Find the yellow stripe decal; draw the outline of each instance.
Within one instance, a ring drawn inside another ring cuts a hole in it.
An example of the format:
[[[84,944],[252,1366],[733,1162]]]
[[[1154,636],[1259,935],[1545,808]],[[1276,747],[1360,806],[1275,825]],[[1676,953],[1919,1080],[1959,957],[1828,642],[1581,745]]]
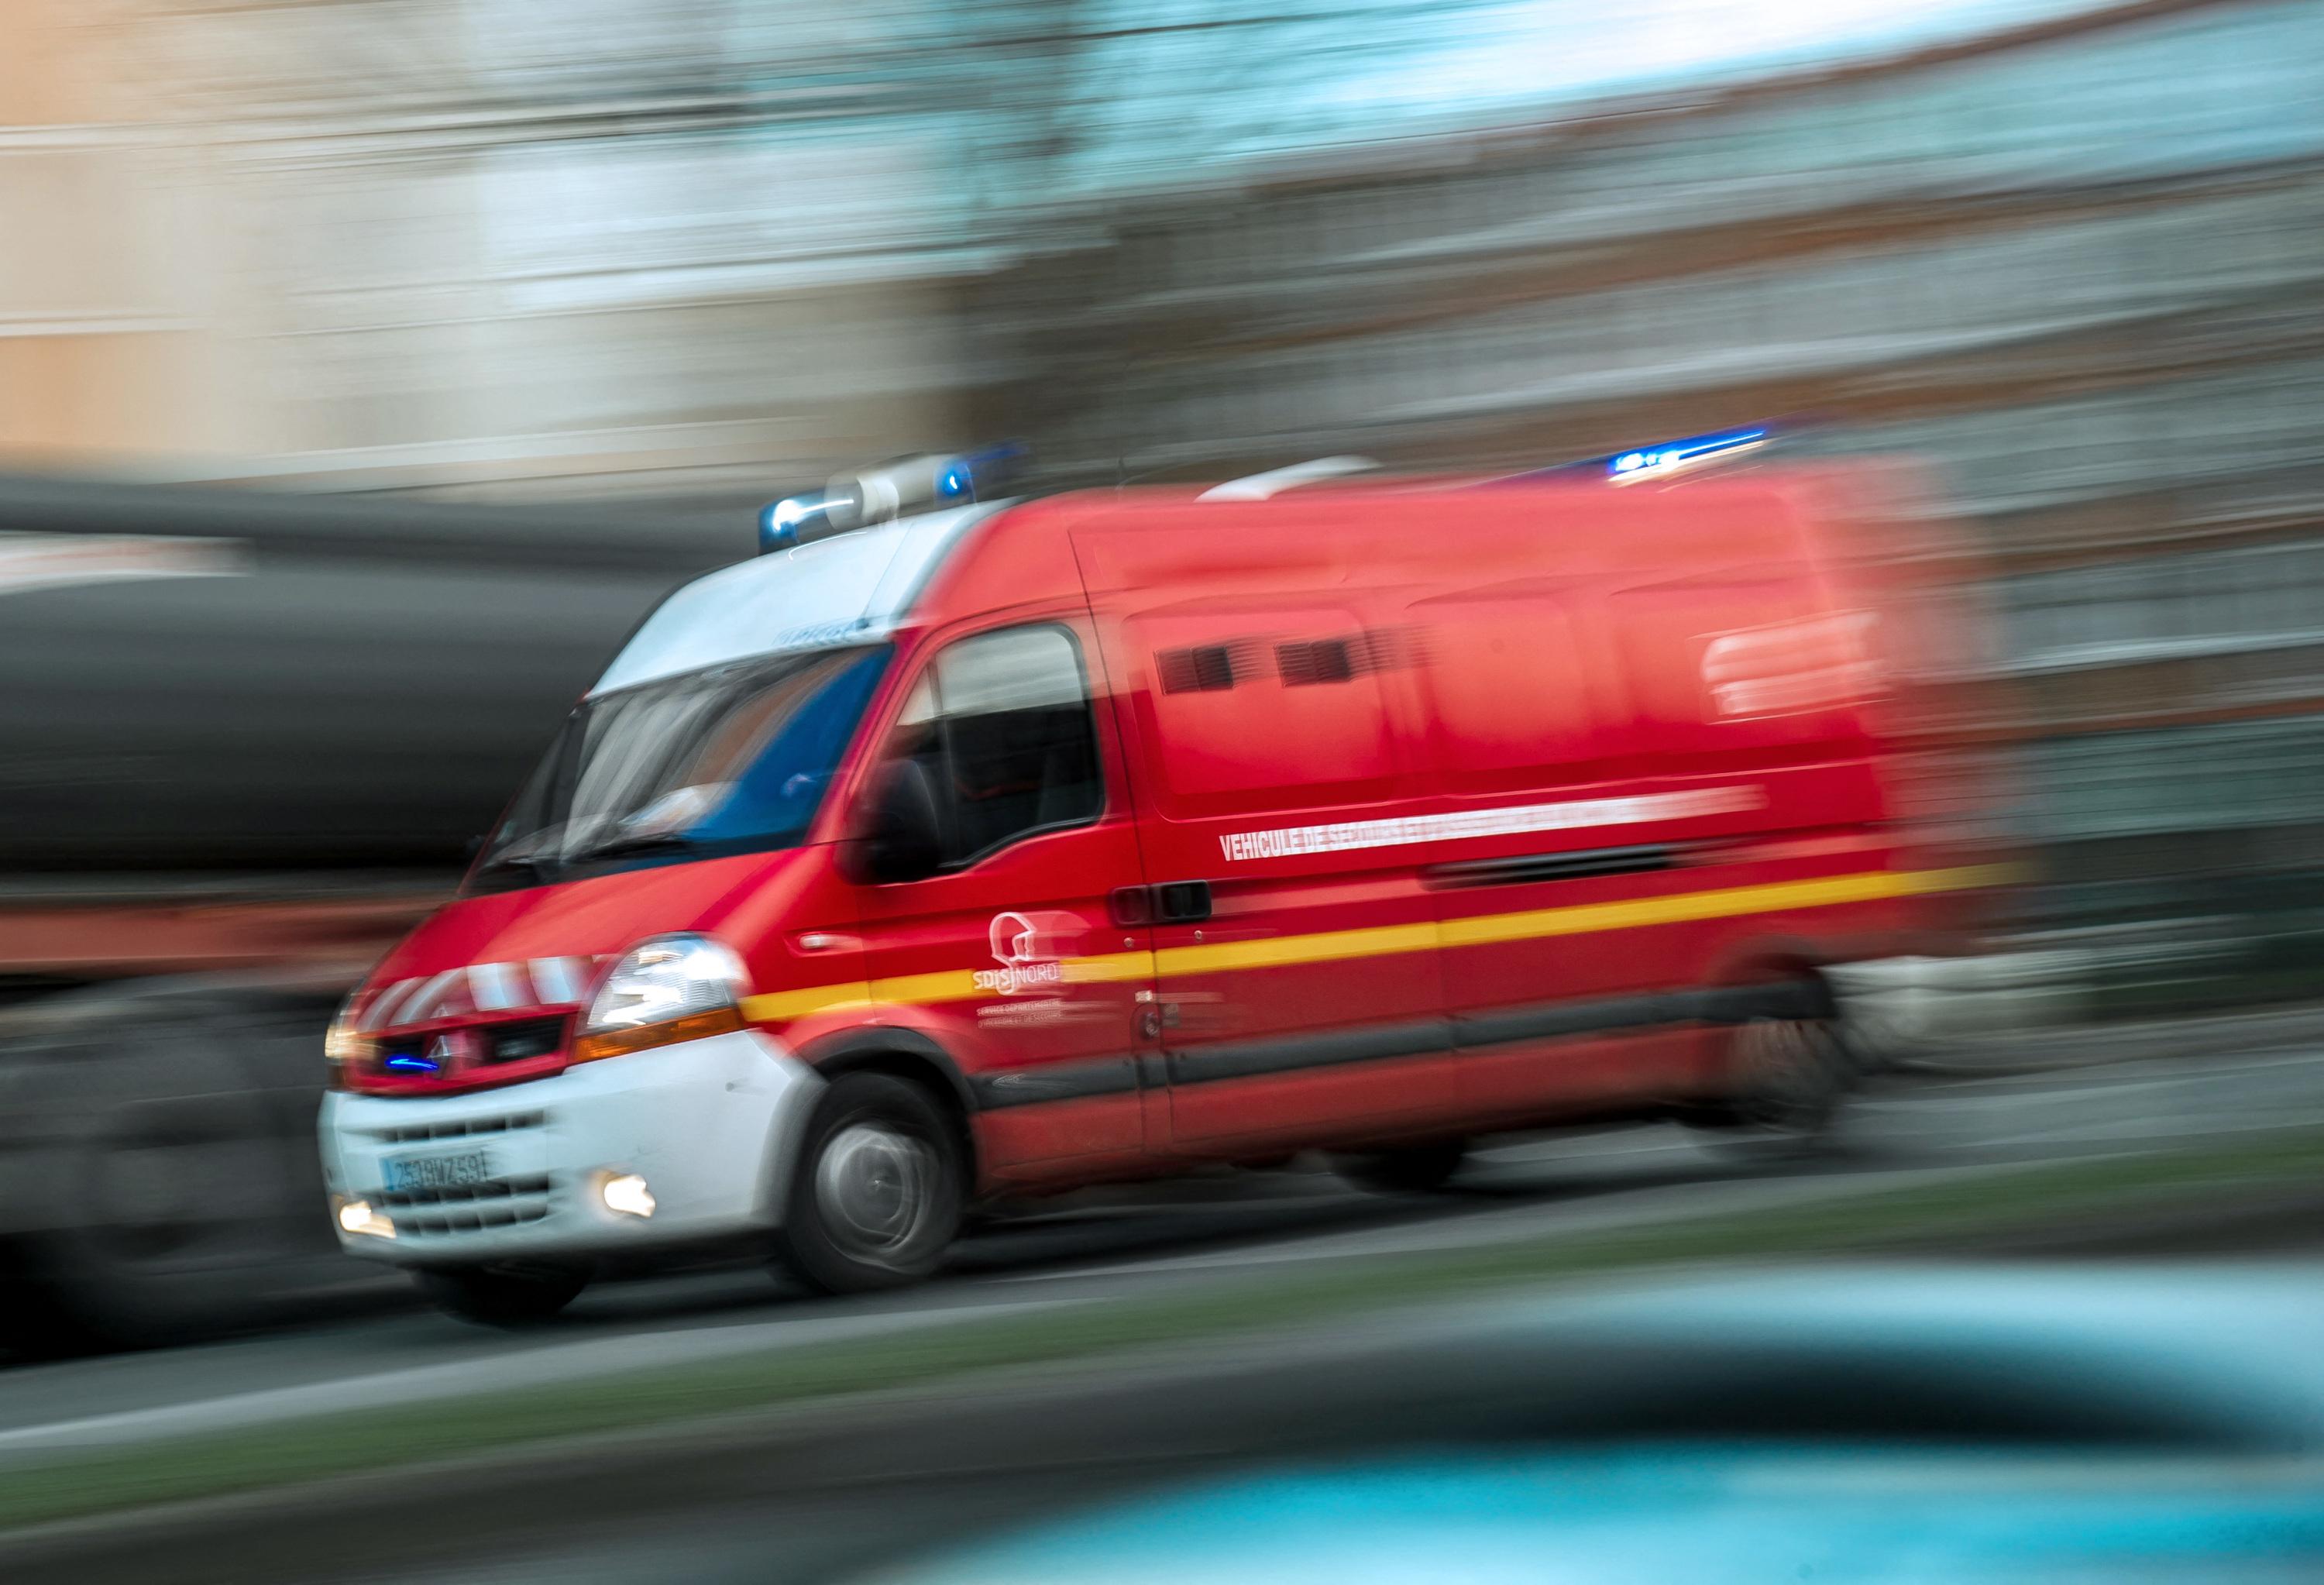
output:
[[[1285,966],[1395,954],[1435,949],[1440,940],[1439,926],[1434,921],[1236,942],[1225,942],[1167,948],[1155,953],[1157,975],[1167,977],[1235,969]]]
[[[1881,900],[1986,883],[1958,879],[1978,871],[1877,872],[1709,890],[1663,897],[1445,920],[1442,927],[1443,945],[1449,947],[1483,945]]]
[[[1438,922],[1351,929],[1247,941],[1218,942],[1065,960],[1061,978],[1071,983],[1109,982],[1332,962],[1828,907],[2000,885],[2018,877],[2012,866],[1991,865],[1923,871],[1879,871],[1688,892],[1671,896],[1465,917]],[[774,1023],[863,1002],[923,1005],[995,997],[999,991],[979,987],[971,970],[955,970],[824,986],[747,998],[742,1009],[753,1022]]]
[[[840,1007],[869,1002],[869,988],[864,982],[856,981],[747,997],[741,1005],[745,1018],[758,1023],[785,1022]]]
[[[1068,983],[1093,983],[1142,980],[1153,977],[1155,970],[1155,954],[1143,951],[1130,951],[1095,956],[1065,960],[1061,965],[1061,977]]]

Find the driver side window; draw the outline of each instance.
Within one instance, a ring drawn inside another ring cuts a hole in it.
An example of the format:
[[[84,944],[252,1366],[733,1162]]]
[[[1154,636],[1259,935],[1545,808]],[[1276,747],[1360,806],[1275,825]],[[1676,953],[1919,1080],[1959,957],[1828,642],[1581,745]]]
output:
[[[1092,707],[1078,646],[1065,628],[1044,624],[990,631],[960,640],[942,651],[917,683],[899,716],[889,755],[919,761],[935,794],[945,868],[958,868],[1031,833],[1094,821],[1103,807],[1103,788]]]

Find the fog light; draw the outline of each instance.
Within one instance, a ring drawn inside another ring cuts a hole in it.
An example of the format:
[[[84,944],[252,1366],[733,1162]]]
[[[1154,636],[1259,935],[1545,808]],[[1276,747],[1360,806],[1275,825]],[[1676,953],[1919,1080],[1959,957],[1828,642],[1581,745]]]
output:
[[[642,1219],[650,1218],[656,1210],[656,1201],[643,1177],[633,1174],[607,1176],[599,1186],[599,1197],[610,1212]]]
[[[348,1199],[339,1203],[337,1214],[338,1226],[350,1236],[368,1236],[392,1239],[397,1236],[391,1219],[379,1213],[364,1199]]]

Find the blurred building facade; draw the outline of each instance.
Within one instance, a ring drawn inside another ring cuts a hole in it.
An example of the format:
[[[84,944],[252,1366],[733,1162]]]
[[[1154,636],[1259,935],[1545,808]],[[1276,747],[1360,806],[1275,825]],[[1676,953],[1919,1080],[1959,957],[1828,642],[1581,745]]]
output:
[[[1358,451],[1396,465],[1517,467],[1740,422],[1794,418],[1804,450],[1922,456],[1984,551],[2016,706],[1993,727],[2015,744],[2024,824],[2055,880],[2044,906],[2086,920],[2305,903],[2308,877],[2324,862],[2324,7],[2268,1],[2112,6],[1829,69],[1577,106],[1535,130],[1451,136],[1279,166],[1229,189],[1195,185],[1106,207],[1086,253],[1030,260],[1003,278],[988,310],[1025,377],[993,402],[1094,477],[1216,475],[1299,456]]]
[[[0,466],[89,467],[340,489],[752,500],[867,456],[1002,435],[1028,438],[1058,483],[1213,475],[1350,450],[1408,465],[1521,466],[1733,422],[1794,418],[1809,450],[1920,455],[1984,548],[2005,629],[2028,828],[2085,914],[2185,910],[2324,869],[2324,819],[2310,806],[2324,740],[2324,10],[2305,0],[1972,0],[1790,8],[1651,0],[1626,11],[1491,0],[0,0]]]
[[[492,494],[713,493],[827,467],[955,428],[962,364],[954,285],[984,248],[945,95],[921,95],[899,114],[879,45],[927,25],[916,8],[812,0],[771,8],[714,0],[353,0],[328,4],[174,0],[0,0],[0,206],[16,235],[0,267],[0,461],[21,467],[105,466],[162,476]]]

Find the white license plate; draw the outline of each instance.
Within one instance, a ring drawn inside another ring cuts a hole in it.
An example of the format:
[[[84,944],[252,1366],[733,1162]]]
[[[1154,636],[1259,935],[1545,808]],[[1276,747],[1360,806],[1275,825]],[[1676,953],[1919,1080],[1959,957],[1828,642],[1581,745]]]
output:
[[[481,1183],[493,1178],[490,1154],[483,1149],[459,1153],[390,1159],[383,1163],[385,1187],[392,1192],[456,1187]]]

